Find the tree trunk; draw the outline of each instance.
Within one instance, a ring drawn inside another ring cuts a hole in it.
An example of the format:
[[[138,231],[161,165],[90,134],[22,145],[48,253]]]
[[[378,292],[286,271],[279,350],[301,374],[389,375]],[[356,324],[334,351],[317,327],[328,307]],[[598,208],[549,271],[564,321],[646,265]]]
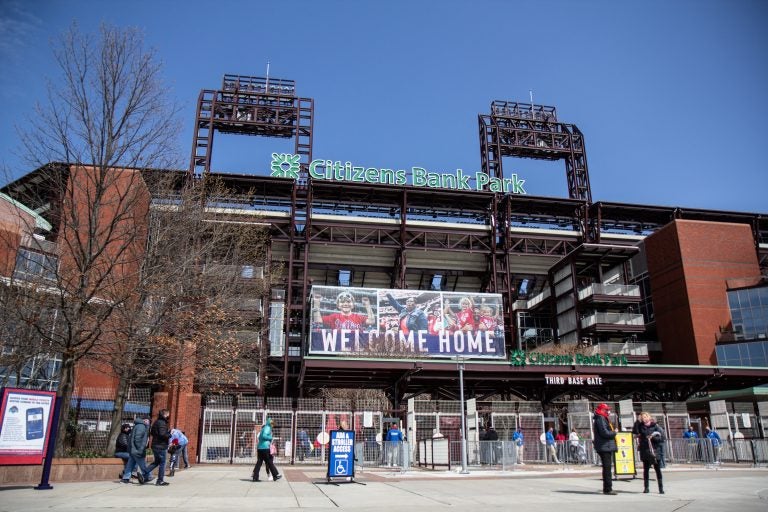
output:
[[[56,443],[55,456],[64,458],[66,449],[67,430],[69,423],[69,417],[70,403],[74,389],[74,360],[65,354],[62,359],[60,378],[57,394],[57,400],[59,400],[61,405],[60,412],[60,418],[56,435]]]
[[[111,425],[104,455],[108,455],[112,454],[117,438],[121,431],[123,409],[127,401],[130,384],[129,380],[122,375],[119,380],[114,399],[114,405],[111,417]]]

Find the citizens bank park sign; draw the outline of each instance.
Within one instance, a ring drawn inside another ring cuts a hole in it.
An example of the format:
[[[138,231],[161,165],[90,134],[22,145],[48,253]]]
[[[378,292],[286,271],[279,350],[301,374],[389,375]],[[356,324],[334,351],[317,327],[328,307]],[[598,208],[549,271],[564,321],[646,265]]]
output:
[[[308,169],[309,176],[313,179],[320,180],[373,184],[406,185],[428,188],[438,188],[454,190],[471,190],[496,192],[523,195],[527,193],[523,187],[525,181],[514,174],[509,178],[494,178],[482,172],[466,173],[461,169],[457,169],[455,173],[441,173],[431,172],[421,167],[411,167],[410,172],[404,169],[397,169],[357,166],[349,162],[315,159],[310,162]],[[286,153],[273,153],[270,168],[272,177],[298,179],[300,170],[300,156]]]

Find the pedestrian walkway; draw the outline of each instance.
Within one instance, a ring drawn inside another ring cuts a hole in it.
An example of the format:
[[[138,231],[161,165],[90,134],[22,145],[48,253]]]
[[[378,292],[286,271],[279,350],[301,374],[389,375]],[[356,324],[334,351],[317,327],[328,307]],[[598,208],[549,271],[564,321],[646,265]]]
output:
[[[732,510],[747,512],[768,510],[768,469],[717,468],[672,468],[664,473],[666,495],[642,494],[642,479],[620,478],[614,485],[617,496],[602,495],[599,468],[591,467],[579,470],[540,466],[512,472],[490,471],[470,471],[470,475],[461,475],[454,471],[431,471],[415,470],[404,473],[381,470],[366,470],[355,475],[357,483],[327,484],[323,467],[281,467],[285,478],[278,481],[251,482],[251,466],[197,465],[191,469],[177,472],[167,487],[121,483],[114,481],[63,483],[52,482],[53,490],[37,491],[31,486],[0,487],[0,512],[50,511],[67,512],[95,510],[126,511],[145,510],[182,510],[186,512],[218,510],[239,511],[327,511],[331,509],[362,511],[404,511],[435,512],[447,509],[492,511],[541,510],[551,506],[567,506],[568,512],[593,512],[598,507],[621,508],[625,510],[652,507],[655,512],[670,512],[684,508],[701,512]]]

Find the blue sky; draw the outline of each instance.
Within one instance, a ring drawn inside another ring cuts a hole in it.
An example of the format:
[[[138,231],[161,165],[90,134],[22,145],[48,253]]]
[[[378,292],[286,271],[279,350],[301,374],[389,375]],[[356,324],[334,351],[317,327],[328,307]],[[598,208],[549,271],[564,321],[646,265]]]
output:
[[[35,103],[45,97],[45,77],[55,78],[49,41],[77,19],[83,31],[96,31],[100,22],[143,28],[146,41],[165,63],[165,76],[173,96],[182,106],[181,165],[188,165],[197,97],[201,88],[219,89],[224,73],[263,76],[270,61],[270,76],[296,80],[298,95],[315,99],[314,158],[348,161],[371,167],[404,168],[420,166],[436,172],[475,171],[480,167],[477,115],[489,112],[491,100],[528,101],[531,89],[535,103],[556,106],[560,121],[575,124],[584,133],[593,200],[749,212],[768,212],[768,94],[768,2],[760,0],[612,1],[391,0],[383,1],[150,1],[0,0],[0,162],[15,178],[29,171],[19,158],[15,125],[23,126]],[[214,171],[267,174],[271,151],[292,151],[292,145],[281,140],[217,135],[213,152]],[[565,164],[507,158],[504,172],[523,176],[528,194],[567,198]]]

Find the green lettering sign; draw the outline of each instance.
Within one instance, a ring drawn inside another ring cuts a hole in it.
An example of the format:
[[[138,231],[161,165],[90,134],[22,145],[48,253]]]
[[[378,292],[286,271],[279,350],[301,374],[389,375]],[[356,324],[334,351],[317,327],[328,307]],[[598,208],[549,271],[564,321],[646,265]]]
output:
[[[410,184],[416,187],[432,188],[467,191],[487,191],[520,195],[527,194],[523,186],[525,181],[514,174],[509,178],[501,178],[491,177],[482,172],[476,172],[473,176],[457,168],[455,173],[435,173],[421,167],[413,166],[410,171]],[[309,162],[308,173],[312,179],[333,181],[377,184],[408,185],[408,175],[407,170],[356,166],[349,162],[316,159]],[[287,153],[273,153],[270,169],[272,177],[298,179],[300,170],[300,156]]]

